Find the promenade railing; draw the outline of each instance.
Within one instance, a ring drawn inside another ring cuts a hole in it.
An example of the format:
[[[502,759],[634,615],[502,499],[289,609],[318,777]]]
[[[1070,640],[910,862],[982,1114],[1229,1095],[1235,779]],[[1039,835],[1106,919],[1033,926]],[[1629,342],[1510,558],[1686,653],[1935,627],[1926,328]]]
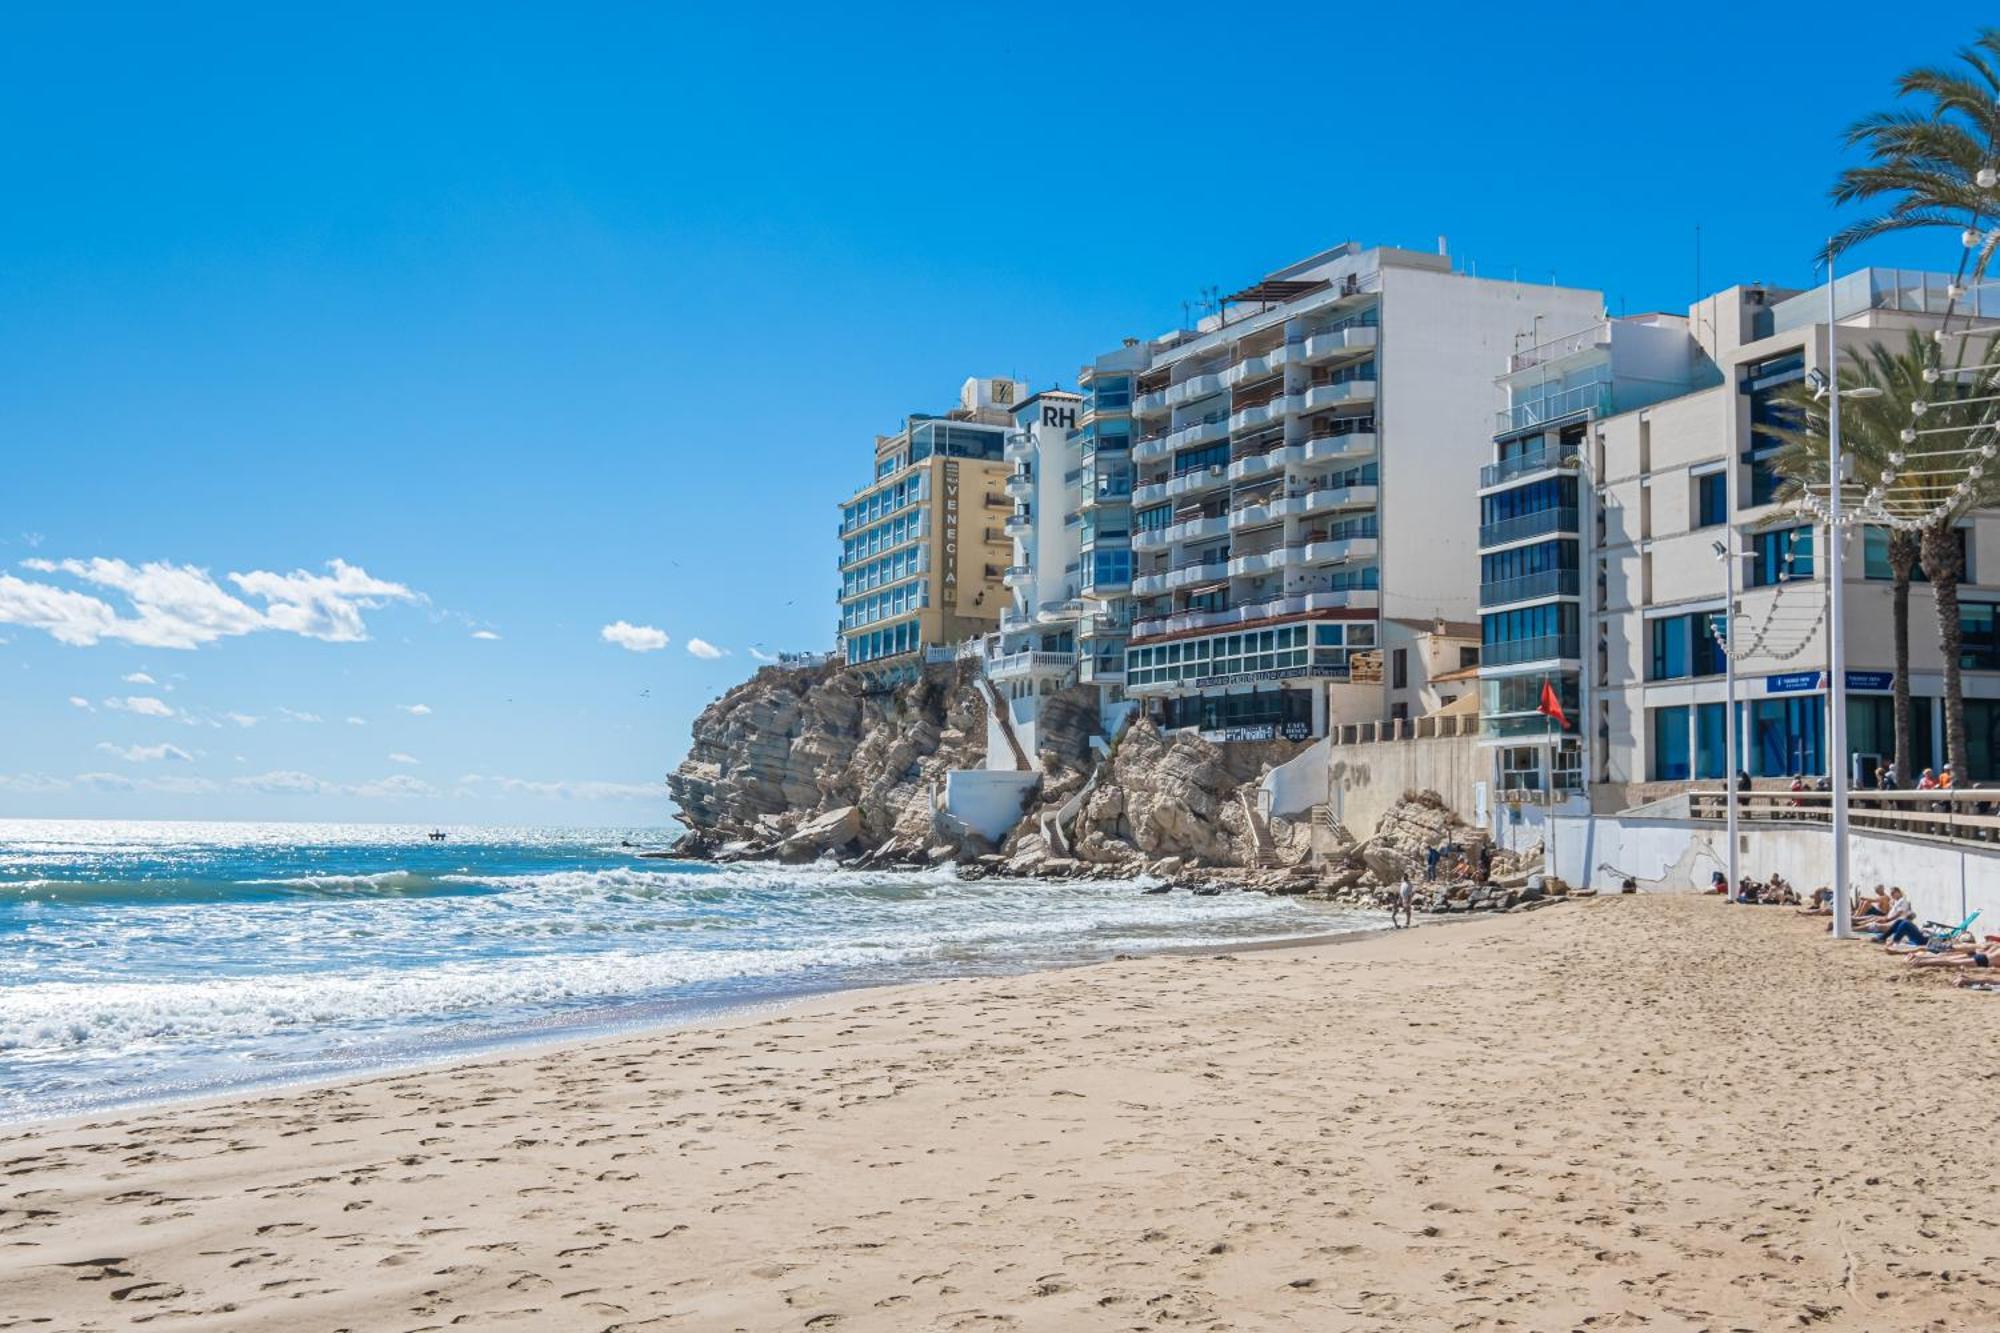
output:
[[[1974,787],[1945,790],[1852,791],[1848,799],[1850,828],[1952,841],[2000,845],[2000,790]],[[1831,792],[1758,789],[1738,793],[1739,821],[1750,824],[1829,824],[1831,817]],[[1720,821],[1726,819],[1726,790],[1719,786],[1695,788],[1688,794],[1691,818]]]

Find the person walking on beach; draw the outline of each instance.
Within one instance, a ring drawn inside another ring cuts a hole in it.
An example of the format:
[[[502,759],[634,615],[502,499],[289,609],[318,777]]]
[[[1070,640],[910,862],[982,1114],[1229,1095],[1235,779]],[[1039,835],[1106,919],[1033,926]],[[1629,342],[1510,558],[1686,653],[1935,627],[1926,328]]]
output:
[[[1426,882],[1435,882],[1441,854],[1440,849],[1434,844],[1426,851]]]
[[[1392,926],[1399,928],[1413,925],[1414,885],[1406,874],[1399,882],[1396,902],[1392,909]]]

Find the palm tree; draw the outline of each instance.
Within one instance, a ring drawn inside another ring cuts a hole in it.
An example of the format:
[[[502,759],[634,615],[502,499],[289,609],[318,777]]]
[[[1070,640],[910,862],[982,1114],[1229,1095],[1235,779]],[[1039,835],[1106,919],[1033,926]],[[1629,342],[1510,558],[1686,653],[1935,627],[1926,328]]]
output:
[[[1879,397],[1847,399],[1842,408],[1842,449],[1853,461],[1853,481],[1863,487],[1881,486],[1884,470],[1894,474],[1891,457],[1903,449],[1900,433],[1912,420],[1911,403],[1930,400],[1933,386],[1924,379],[1931,352],[1920,335],[1912,331],[1906,348],[1899,354],[1885,344],[1848,349],[1849,365],[1840,372],[1843,390],[1867,386],[1881,391]],[[1779,401],[1789,408],[1798,426],[1770,428],[1784,443],[1772,462],[1785,481],[1778,491],[1779,500],[1797,502],[1810,487],[1824,493],[1827,476],[1827,404],[1803,383],[1783,391]],[[1921,554],[1918,533],[1891,527],[1887,553],[1892,579],[1894,766],[1899,777],[1910,775],[1909,606],[1911,582]],[[1883,489],[1900,486],[1908,491],[1921,482],[1898,480]]]
[[[1983,28],[1972,44],[1958,51],[1959,66],[1925,66],[1908,71],[1896,81],[1897,94],[1916,103],[1911,109],[1878,112],[1855,123],[1845,135],[1848,147],[1865,149],[1871,161],[1842,171],[1831,193],[1836,204],[1886,203],[1884,210],[1847,226],[1832,241],[1836,253],[1888,232],[1936,227],[1980,235],[1968,251],[1974,282],[1982,280],[2000,242],[2000,228],[1988,232],[1986,224],[2000,212],[2000,178],[1994,170],[2000,146],[2000,29]]]
[[[1956,524],[1969,511],[2000,502],[2000,463],[1989,463],[1975,450],[1992,447],[1993,425],[1978,404],[1956,405],[1954,399],[1982,396],[1991,388],[1931,370],[1936,349],[1921,333],[1911,331],[1900,353],[1883,344],[1849,351],[1849,366],[1841,371],[1842,388],[1871,387],[1882,391],[1876,396],[1843,400],[1841,445],[1853,468],[1842,494],[1873,493],[1887,510],[1921,525],[1889,528],[1895,663],[1894,698],[1897,772],[1905,780],[1909,774],[1908,601],[1914,566],[1920,562],[1933,590],[1942,663],[1946,758],[1966,777],[1967,754],[1962,679],[1962,632],[1957,595],[1965,566]],[[1811,489],[1824,493],[1827,477],[1827,403],[1801,384],[1781,396],[1800,424],[1773,430],[1785,442],[1773,464],[1786,479],[1779,498],[1796,501]],[[1964,340],[1954,358],[1954,368],[1991,364],[1998,340]],[[1904,434],[1914,423],[1923,428],[1978,427],[1906,444]]]

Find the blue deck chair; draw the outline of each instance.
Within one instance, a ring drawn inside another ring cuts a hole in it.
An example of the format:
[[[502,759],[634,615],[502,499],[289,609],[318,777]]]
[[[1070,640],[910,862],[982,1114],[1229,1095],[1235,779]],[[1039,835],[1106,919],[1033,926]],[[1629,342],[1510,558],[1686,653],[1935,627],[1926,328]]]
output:
[[[1932,953],[1942,953],[1958,938],[1970,935],[1970,929],[1981,913],[1975,909],[1956,926],[1948,926],[1943,923],[1934,921],[1924,923],[1928,929],[1925,947]]]

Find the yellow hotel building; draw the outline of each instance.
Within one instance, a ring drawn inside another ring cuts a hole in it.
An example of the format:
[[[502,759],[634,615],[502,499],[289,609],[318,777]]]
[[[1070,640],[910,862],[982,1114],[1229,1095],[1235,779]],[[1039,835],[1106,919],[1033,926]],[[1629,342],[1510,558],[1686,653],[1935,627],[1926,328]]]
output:
[[[1026,395],[1025,386],[1015,380],[976,378],[964,382],[959,408],[939,416],[913,414],[899,433],[876,437],[873,480],[842,503],[838,642],[847,663],[876,673],[901,676],[921,666],[927,648],[951,645],[994,631],[1008,599],[1002,585],[1014,528],[1025,524],[1004,491],[1011,466],[1003,458],[1006,437],[1014,428],[1012,410]]]

